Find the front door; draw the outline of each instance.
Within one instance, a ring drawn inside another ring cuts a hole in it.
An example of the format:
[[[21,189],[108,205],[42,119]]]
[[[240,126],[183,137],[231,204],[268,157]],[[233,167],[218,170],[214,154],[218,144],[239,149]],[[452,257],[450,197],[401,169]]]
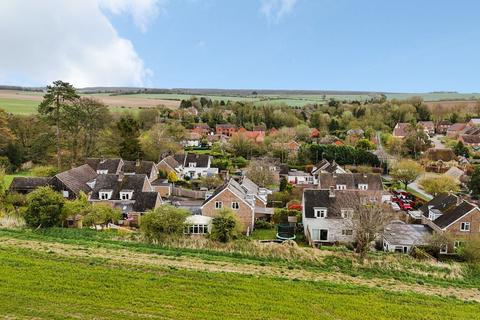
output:
[[[328,239],[328,230],[326,229],[321,229],[320,232],[320,241],[327,241]]]

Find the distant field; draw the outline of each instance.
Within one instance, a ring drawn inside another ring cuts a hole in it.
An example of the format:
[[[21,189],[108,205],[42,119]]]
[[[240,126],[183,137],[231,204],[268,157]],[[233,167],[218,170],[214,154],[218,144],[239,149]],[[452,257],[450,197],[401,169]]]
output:
[[[11,319],[65,319],[69,318],[86,319],[347,319],[474,319],[478,317],[479,304],[453,298],[407,292],[394,292],[389,288],[369,287],[345,282],[315,281],[305,280],[304,269],[291,270],[285,267],[284,273],[297,273],[299,278],[284,277],[280,274],[273,276],[269,273],[269,263],[255,264],[251,261],[238,259],[238,265],[214,255],[205,260],[197,256],[185,256],[189,251],[179,251],[173,255],[151,254],[115,245],[111,240],[108,244],[91,240],[88,245],[78,239],[69,244],[40,238],[30,231],[18,233],[0,229],[0,318]],[[321,274],[323,270],[319,269],[315,272]]]
[[[318,94],[292,93],[286,92],[277,94],[255,95],[246,94],[242,95],[227,94],[223,95],[217,94],[199,94],[163,93],[145,93],[113,95],[106,93],[85,94],[85,96],[93,97],[103,102],[111,107],[112,112],[118,113],[125,112],[137,112],[139,108],[146,108],[161,105],[171,108],[177,108],[182,99],[189,99],[193,96],[200,97],[205,97],[213,100],[224,101],[242,101],[254,103],[255,105],[284,104],[295,107],[299,107],[308,104],[323,104],[332,99],[350,101],[357,100],[361,101],[369,99],[374,95],[362,94]],[[39,92],[35,92],[12,90],[0,90],[0,107],[10,113],[25,114],[35,113],[39,102],[41,101],[43,93]],[[420,96],[426,101],[431,102],[431,106],[435,106],[435,102],[444,105],[469,104],[474,103],[473,99],[480,99],[480,94],[440,93],[390,93],[386,94],[388,99],[405,99],[414,96]]]
[[[89,94],[83,96],[88,96],[93,97],[101,101],[111,107],[112,112],[116,113],[129,111],[134,112],[143,107],[153,107],[159,105],[163,105],[170,108],[177,108],[179,105],[179,101],[161,99],[157,98],[149,98],[137,97],[128,95],[114,96],[103,94]],[[38,105],[42,99],[43,94],[39,92],[30,92],[10,90],[0,90],[0,108],[10,113],[23,114],[29,114],[36,113]]]

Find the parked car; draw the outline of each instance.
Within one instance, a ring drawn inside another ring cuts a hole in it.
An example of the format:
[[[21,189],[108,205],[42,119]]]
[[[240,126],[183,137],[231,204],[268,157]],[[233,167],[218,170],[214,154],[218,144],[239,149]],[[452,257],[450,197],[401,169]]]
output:
[[[401,200],[399,204],[398,202],[398,204],[402,210],[406,211],[408,210],[412,210],[413,208],[413,202],[408,200],[403,200],[402,202]]]
[[[396,211],[400,211],[401,209],[399,205],[395,202],[392,202],[390,203],[392,210]]]

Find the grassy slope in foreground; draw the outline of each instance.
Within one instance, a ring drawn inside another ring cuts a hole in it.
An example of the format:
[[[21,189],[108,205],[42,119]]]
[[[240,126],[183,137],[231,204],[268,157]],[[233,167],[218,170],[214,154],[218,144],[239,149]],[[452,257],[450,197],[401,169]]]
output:
[[[193,271],[149,265],[145,266],[118,263],[104,259],[96,258],[61,256],[53,252],[42,252],[11,247],[0,247],[0,317],[51,319],[78,318],[133,319],[159,318],[176,319],[303,319],[319,318],[324,319],[476,319],[480,308],[478,303],[464,302],[451,298],[441,298],[409,293],[400,294],[358,286],[334,284],[327,282],[296,281],[264,276],[252,276],[230,273]]]

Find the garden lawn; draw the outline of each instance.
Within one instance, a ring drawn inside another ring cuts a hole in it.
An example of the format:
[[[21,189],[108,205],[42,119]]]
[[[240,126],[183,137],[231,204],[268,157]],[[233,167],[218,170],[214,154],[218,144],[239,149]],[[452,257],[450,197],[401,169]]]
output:
[[[28,249],[0,248],[0,318],[63,319],[67,318],[100,319],[293,319],[476,319],[480,307],[478,303],[464,302],[451,298],[440,298],[415,294],[398,294],[357,286],[341,285],[324,282],[299,281],[259,276],[249,276],[231,273],[211,273],[199,271],[190,271],[173,268],[161,268],[124,265],[97,258],[73,258],[58,256],[53,252],[41,253]]]

